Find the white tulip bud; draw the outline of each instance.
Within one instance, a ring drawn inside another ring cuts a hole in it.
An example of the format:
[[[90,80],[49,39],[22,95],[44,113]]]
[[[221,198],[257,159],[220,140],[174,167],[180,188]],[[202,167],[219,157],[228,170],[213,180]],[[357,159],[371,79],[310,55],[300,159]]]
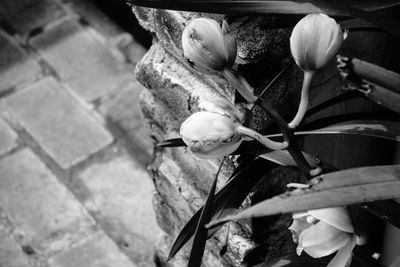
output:
[[[309,14],[299,21],[293,29],[290,39],[290,47],[292,55],[295,60],[297,65],[301,67],[305,71],[313,71],[326,65],[329,60],[337,53],[341,46],[344,38],[343,32],[335,20],[324,14]]]
[[[201,111],[193,114],[184,121],[181,126],[180,131],[183,140],[193,154],[198,157],[206,159],[209,158],[215,158],[228,155],[235,151],[239,146],[242,140],[241,135],[236,132],[236,126],[233,119],[229,116],[211,112]]]
[[[227,23],[224,20],[222,27],[214,20],[206,18],[199,18],[190,22],[185,28],[182,35],[182,44],[184,56],[195,64],[205,68],[220,71],[231,68],[234,63],[236,57],[237,49],[236,41],[234,37],[230,35]]]

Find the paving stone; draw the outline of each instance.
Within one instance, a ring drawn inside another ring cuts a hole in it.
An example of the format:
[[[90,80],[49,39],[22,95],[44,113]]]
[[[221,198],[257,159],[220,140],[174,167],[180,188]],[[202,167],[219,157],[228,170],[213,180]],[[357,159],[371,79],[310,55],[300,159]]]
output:
[[[49,260],[51,267],[134,267],[135,265],[131,262],[129,260],[107,236],[102,233],[96,235],[81,243],[67,251],[63,252]]]
[[[63,87],[52,78],[48,77],[37,82],[31,85],[25,90],[16,93],[5,99],[6,106],[27,131],[32,135],[49,155],[63,168],[67,168],[85,159],[90,155],[105,147],[112,142],[113,138],[100,124],[95,121],[85,109],[76,101],[70,95]]]
[[[87,22],[107,39],[115,37],[121,34],[122,30],[119,26],[103,13],[95,4],[95,2],[88,0],[63,0],[64,5],[68,7],[75,13],[86,20]]]
[[[41,251],[49,249],[57,249],[71,241],[81,237],[89,228],[92,224],[92,219],[77,200],[53,175],[33,152],[28,149],[24,149],[18,152],[4,158],[0,162],[0,205],[5,211],[10,218],[11,222],[19,229],[34,249]]]
[[[27,80],[37,75],[42,71],[38,63],[24,50],[19,45],[14,39],[2,30],[0,28],[0,81],[1,79],[0,88],[0,92]]]
[[[124,64],[116,59],[107,46],[106,42],[92,30],[83,27],[76,22],[69,20],[56,27],[33,38],[31,45],[40,51],[42,56],[56,71],[61,77],[78,95],[83,97],[88,101],[93,100],[117,88],[133,77],[129,68]]]
[[[17,144],[16,142],[17,136],[17,134],[8,126],[4,120],[0,118],[0,155],[2,155],[14,148]]]
[[[9,267],[29,267],[29,261],[27,255],[23,253],[22,249],[18,244],[12,237],[8,231],[0,224],[0,266]]]
[[[153,141],[148,130],[143,123],[143,117],[140,105],[140,100],[139,96],[145,88],[136,81],[132,81],[115,95],[106,100],[100,107],[101,113],[105,116],[109,123],[114,125],[126,135],[126,139],[136,159],[140,161],[143,164],[147,164],[152,153],[153,147]]]
[[[58,5],[56,1],[52,0],[2,0],[0,3],[0,13],[15,29],[21,33],[27,33],[32,30],[45,25],[51,22],[61,18],[66,15],[66,12]]]
[[[154,252],[153,248],[161,232],[156,222],[155,215],[152,204],[152,198],[155,191],[153,183],[146,170],[126,155],[115,159],[106,163],[94,165],[84,171],[80,176],[81,183],[87,190],[88,194],[84,204],[89,211],[99,214],[100,220],[105,221],[109,232],[113,238],[124,242],[124,247],[126,254],[140,266],[154,266],[153,259]]]

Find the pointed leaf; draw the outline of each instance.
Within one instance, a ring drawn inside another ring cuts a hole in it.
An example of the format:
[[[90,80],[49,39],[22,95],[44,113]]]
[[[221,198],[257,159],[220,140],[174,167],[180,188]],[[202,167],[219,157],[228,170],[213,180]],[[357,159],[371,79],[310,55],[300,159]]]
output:
[[[307,110],[305,119],[306,118],[326,109],[337,104],[356,98],[361,97],[363,96],[358,93],[359,92],[349,91],[332,98],[313,107],[308,110]]]
[[[303,127],[304,130],[294,132],[295,135],[310,135],[333,134],[346,134],[368,136],[392,140],[395,141],[400,141],[400,121],[388,120],[347,120],[344,122],[331,124],[331,125],[320,128],[316,127],[321,125],[328,124],[336,119],[332,117],[319,120],[309,124]],[[272,135],[266,135],[266,137],[277,137],[283,134],[274,134]]]
[[[279,151],[274,151],[260,155],[260,157],[265,159],[283,166],[297,166],[297,164],[287,150],[281,150]],[[319,163],[318,159],[309,154],[302,152],[309,165],[313,168],[314,168],[318,167],[318,163]]]
[[[247,178],[246,172],[253,166],[255,159],[253,156],[249,161],[245,160],[239,164],[239,165],[229,179],[229,181],[222,189],[218,191],[214,198],[213,209],[213,215],[220,211],[221,207],[229,198],[229,194],[235,186],[235,184],[242,184]],[[168,260],[172,259],[175,255],[186,243],[193,235],[196,229],[200,216],[203,207],[197,211],[185,225],[182,229],[179,234],[176,238],[171,248],[168,258]]]
[[[242,203],[252,188],[270,167],[276,166],[273,164],[265,164],[264,159],[255,159],[255,157],[246,157],[239,165],[231,176],[227,184],[215,195],[212,214],[213,219],[217,219],[222,216],[226,216],[233,213]],[[191,218],[182,229],[178,236],[175,240],[170,252],[168,259],[172,259],[176,254],[194,234],[202,209],[201,207]],[[218,228],[210,230],[209,237],[211,237],[218,229]]]
[[[162,141],[157,144],[158,147],[178,147],[185,146],[187,145],[183,142],[182,138],[174,138],[170,139],[167,139]]]
[[[357,168],[325,174],[310,180],[310,189],[296,189],[295,191],[277,196],[259,203],[235,215],[224,218],[210,223],[207,227],[219,225],[227,221],[256,217],[268,216],[283,213],[294,212],[336,206],[368,202],[380,200],[400,198],[400,165],[395,165],[391,166],[384,166]]]
[[[400,32],[397,21],[393,18],[383,17],[363,10],[378,10],[389,6],[398,5],[398,3],[391,1],[385,2],[380,5],[372,4],[368,1],[357,1],[359,7],[364,9],[358,9],[356,5],[352,8],[353,1],[339,1],[341,2],[333,1],[312,0],[306,1],[279,1],[257,0],[222,0],[218,1],[202,0],[188,0],[184,1],[170,0],[129,0],[129,4],[153,8],[199,12],[204,12],[226,14],[241,14],[245,15],[252,14],[290,14],[305,15],[311,13],[324,13],[333,16],[357,17],[371,22],[379,26],[386,31],[394,35],[399,36]]]
[[[296,135],[304,135],[327,134],[348,134],[369,136],[387,139],[396,141],[400,141],[400,122],[391,121],[371,120],[357,120],[353,121],[347,121],[349,122],[335,124],[330,126],[314,130],[308,131],[299,131],[294,134]]]
[[[212,208],[218,177],[221,169],[226,158],[222,161],[216,174],[212,185],[206,200],[196,227],[194,239],[188,263],[188,267],[200,267],[202,260],[207,239],[208,230],[203,226],[210,221],[212,212]]]

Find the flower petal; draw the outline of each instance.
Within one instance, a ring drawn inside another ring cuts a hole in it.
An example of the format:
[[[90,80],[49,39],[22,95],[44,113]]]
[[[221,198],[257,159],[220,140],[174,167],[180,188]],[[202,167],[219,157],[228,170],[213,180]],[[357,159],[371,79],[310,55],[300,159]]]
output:
[[[309,210],[308,213],[314,217],[332,226],[345,232],[352,233],[354,233],[354,229],[348,211],[345,207],[331,207],[329,208],[317,209],[313,210]]]
[[[293,221],[292,225],[288,228],[291,232],[292,234],[292,238],[295,243],[298,243],[299,241],[299,235],[305,230],[312,226],[312,224],[308,223],[306,217],[301,217],[299,218],[293,219]]]
[[[330,225],[321,221],[316,224],[305,230],[300,234],[299,239],[299,246],[303,247],[305,252],[312,257],[317,258],[323,257],[331,254],[341,248],[350,240],[351,234],[342,231]]]
[[[352,254],[352,251],[355,246],[356,242],[356,239],[354,235],[350,238],[350,239],[345,246],[338,250],[337,254],[335,256],[330,262],[327,266],[328,267],[345,267],[350,266]]]

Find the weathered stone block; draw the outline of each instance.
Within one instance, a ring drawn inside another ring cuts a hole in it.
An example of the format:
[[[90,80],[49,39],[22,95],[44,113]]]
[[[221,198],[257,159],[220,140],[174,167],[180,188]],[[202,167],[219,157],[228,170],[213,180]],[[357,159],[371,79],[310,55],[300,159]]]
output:
[[[1,81],[0,86],[0,92],[10,88],[28,80],[36,76],[41,72],[41,68],[37,62],[24,50],[20,46],[13,38],[1,29],[0,30],[0,77]]]
[[[11,222],[15,225],[34,249],[39,251],[56,250],[67,245],[72,241],[80,239],[89,230],[93,223],[92,219],[74,196],[53,175],[50,171],[31,150],[25,149],[4,158],[0,161],[0,205],[5,211],[10,218]]]
[[[153,248],[161,232],[155,220],[155,214],[152,208],[152,197],[155,191],[154,186],[148,173],[136,162],[132,160],[127,156],[117,158],[106,163],[93,165],[80,174],[77,187],[84,187],[88,193],[83,201],[87,209],[98,218],[103,225],[103,229],[116,241],[126,253],[137,265],[142,267],[154,265],[153,260],[154,249]]]
[[[85,28],[76,21],[69,20],[33,38],[30,44],[37,49],[42,56],[55,70],[70,88],[80,96],[89,101],[93,100],[113,91],[131,79],[131,74],[127,66],[117,59],[111,52],[104,39],[99,34],[92,30]]]
[[[24,34],[29,32],[34,29],[36,29],[63,17],[67,14],[60,5],[56,1],[48,0],[25,0],[19,1],[7,0],[3,0],[0,4],[0,14],[19,32]]]
[[[50,259],[49,262],[51,267],[75,267],[79,266],[92,267],[133,267],[138,266],[132,263],[104,233],[101,232],[80,243],[68,250],[64,251]]]
[[[7,98],[5,102],[6,106],[17,120],[38,142],[49,155],[63,168],[67,168],[85,159],[90,155],[105,147],[113,141],[111,134],[106,130],[67,92],[65,88],[52,78],[45,78],[31,85],[25,90],[16,93]]]

